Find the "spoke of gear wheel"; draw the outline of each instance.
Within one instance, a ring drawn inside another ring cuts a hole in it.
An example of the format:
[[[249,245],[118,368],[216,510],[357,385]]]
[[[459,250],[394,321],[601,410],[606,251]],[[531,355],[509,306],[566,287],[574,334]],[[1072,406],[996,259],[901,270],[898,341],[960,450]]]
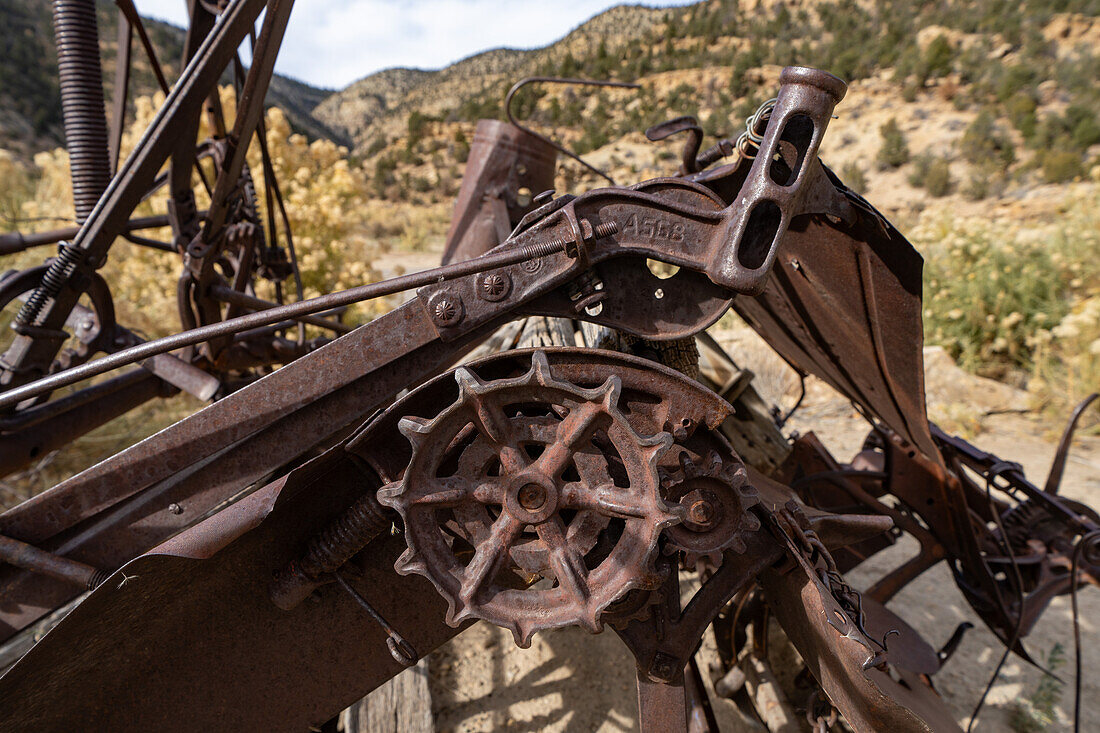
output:
[[[398,427],[412,444],[413,455],[401,481],[379,491],[379,500],[402,515],[408,548],[395,566],[401,574],[417,573],[429,579],[449,603],[448,623],[455,625],[475,617],[511,629],[519,646],[528,646],[534,631],[577,624],[599,632],[603,610],[635,589],[653,589],[661,580],[653,558],[660,533],[680,520],[679,507],[670,508],[662,501],[656,463],[673,442],[668,432],[646,437],[638,434],[618,406],[622,390],[619,378],[610,372],[602,385],[589,390],[555,378],[543,351],[533,353],[530,371],[517,378],[484,381],[465,367],[454,372],[459,398],[433,419],[404,417]],[[540,575],[554,582],[551,586],[524,587]],[[613,462],[619,475],[613,479],[609,467]]]

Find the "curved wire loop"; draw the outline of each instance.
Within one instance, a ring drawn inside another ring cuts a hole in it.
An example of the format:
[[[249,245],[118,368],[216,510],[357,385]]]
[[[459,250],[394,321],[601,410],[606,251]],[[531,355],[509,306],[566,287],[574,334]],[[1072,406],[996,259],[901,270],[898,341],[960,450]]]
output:
[[[587,162],[574,152],[566,148],[561,144],[527,127],[516,120],[511,108],[512,99],[519,89],[528,84],[535,83],[550,83],[570,85],[610,87],[637,89],[641,86],[637,84],[624,82],[538,76],[523,78],[514,84],[505,97],[505,112],[511,124],[522,131],[543,141],[561,153],[575,160],[593,172],[607,180],[613,186],[617,185],[613,178],[604,171]]]

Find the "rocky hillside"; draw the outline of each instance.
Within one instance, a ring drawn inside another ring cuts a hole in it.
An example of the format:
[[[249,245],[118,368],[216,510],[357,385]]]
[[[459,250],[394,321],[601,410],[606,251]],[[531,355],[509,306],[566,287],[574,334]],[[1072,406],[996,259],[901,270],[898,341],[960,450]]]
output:
[[[534,50],[491,49],[439,70],[388,69],[333,93],[280,77],[273,81],[269,103],[283,107],[297,131],[345,144],[370,177],[377,197],[393,202],[446,209],[458,186],[476,119],[501,116],[504,93],[517,79],[533,74],[615,80],[639,83],[639,90],[529,86],[516,97],[516,113],[626,182],[669,171],[677,152],[676,140],[653,146],[640,135],[647,126],[682,113],[696,115],[710,136],[736,135],[748,114],[774,93],[779,68],[790,63],[825,68],[850,81],[851,89],[825,142],[824,157],[855,189],[874,188],[874,199],[893,216],[920,209],[933,199],[952,195],[963,209],[974,202],[1019,200],[1043,184],[1057,184],[1085,176],[1100,159],[1100,0],[1025,0],[1009,4],[985,0],[946,0],[921,4],[897,0],[709,0],[685,7],[662,9],[626,4],[601,13],[550,45]],[[9,30],[0,49],[0,146],[23,156],[61,141],[60,117],[48,0],[8,0],[0,10],[0,19]],[[183,32],[152,21],[148,27],[170,77],[176,73]],[[109,0],[100,0],[100,24],[105,69],[112,69],[115,10]],[[577,165],[562,165],[558,190],[577,190],[600,182]],[[151,69],[140,61],[133,82],[136,94],[153,89]]]
[[[25,158],[37,151],[55,147],[63,143],[61,108],[57,77],[57,61],[53,38],[51,0],[4,0],[0,5],[0,122],[0,147]],[[332,91],[319,89],[287,77],[276,75],[271,84],[268,102],[285,110],[295,128],[311,137],[327,137],[343,143],[351,141],[313,116],[312,111]],[[178,75],[184,37],[183,29],[147,18],[145,25],[165,74],[170,81]],[[106,95],[110,99],[117,47],[117,9],[111,0],[97,0],[99,33]],[[133,48],[134,65],[130,83],[131,97],[150,94],[157,89],[155,76],[136,39]]]
[[[565,72],[575,65],[565,59],[585,59],[598,49],[604,39],[611,38],[624,45],[637,43],[648,35],[661,32],[666,11],[637,5],[622,5],[597,15],[551,45],[530,51],[495,49],[482,52],[437,71],[394,69],[371,75],[330,96],[314,111],[317,118],[353,139],[359,151],[382,137],[400,134],[410,113],[454,119],[496,112],[503,94],[516,80],[529,75],[557,73],[565,63]],[[602,76],[607,76],[613,69],[607,68]]]

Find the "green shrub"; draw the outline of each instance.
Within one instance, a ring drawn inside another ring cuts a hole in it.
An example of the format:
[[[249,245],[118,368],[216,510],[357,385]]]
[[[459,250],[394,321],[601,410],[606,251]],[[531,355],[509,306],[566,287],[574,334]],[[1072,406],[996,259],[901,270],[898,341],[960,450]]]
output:
[[[1057,183],[1070,181],[1085,174],[1080,153],[1066,150],[1049,150],[1042,154],[1041,167],[1043,179],[1049,183]]]
[[[975,201],[983,200],[991,195],[993,187],[989,176],[987,172],[979,169],[971,173],[966,185],[962,190],[963,195],[970,200]]]
[[[1033,95],[1026,92],[1016,92],[1005,104],[1006,111],[1010,121],[1025,139],[1030,139],[1035,135],[1038,122],[1036,116],[1037,102]]]
[[[1016,222],[963,219],[927,213],[908,232],[909,238],[925,258],[924,326],[926,342],[943,346],[964,367],[992,376],[1002,376],[1011,370],[1030,374],[1029,390],[1047,404],[1053,415],[1070,407],[1100,385],[1100,262],[1094,255],[1100,248],[1100,197],[1093,190],[1067,193],[1064,211],[1048,222],[1025,225]]]
[[[954,55],[954,50],[945,36],[941,35],[935,38],[926,49],[923,58],[923,74],[924,78],[942,77],[951,72]]]
[[[950,193],[955,185],[951,175],[949,161],[945,158],[924,154],[915,159],[913,168],[908,177],[909,184],[915,187],[923,188],[931,195],[935,197],[941,197]]]
[[[1096,110],[1077,104],[1069,107],[1066,111],[1065,116],[1073,143],[1079,150],[1084,150],[1091,146],[1100,142],[1100,122],[1096,121]]]
[[[857,193],[864,194],[867,189],[867,181],[866,176],[861,166],[857,163],[853,161],[845,164],[841,170],[840,178],[846,186]]]
[[[880,133],[882,140],[878,155],[878,160],[883,167],[890,168],[897,168],[909,161],[910,153],[906,139],[897,122],[896,118],[892,118],[880,127]]]
[[[1065,661],[1064,649],[1060,643],[1055,643],[1047,657],[1046,666],[1052,674],[1042,676],[1034,692],[1029,696],[1013,703],[1009,718],[1009,726],[1017,733],[1042,733],[1050,729],[1057,722],[1056,707],[1062,696],[1063,683],[1053,674]]]
[[[968,162],[986,169],[993,168],[1005,170],[1015,161],[1014,147],[1009,139],[996,126],[991,112],[983,110],[968,127],[961,140],[962,157]]]

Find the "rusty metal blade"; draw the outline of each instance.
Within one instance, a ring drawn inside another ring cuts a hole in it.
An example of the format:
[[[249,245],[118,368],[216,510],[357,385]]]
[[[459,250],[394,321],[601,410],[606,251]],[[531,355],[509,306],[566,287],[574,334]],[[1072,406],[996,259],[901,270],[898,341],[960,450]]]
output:
[[[862,210],[853,226],[832,225],[822,218],[797,217],[783,241],[764,293],[754,298],[737,297],[732,307],[787,361],[820,378],[863,407],[934,460],[941,460],[929,431],[925,405],[921,303],[922,258],[900,233],[868,212]]]

